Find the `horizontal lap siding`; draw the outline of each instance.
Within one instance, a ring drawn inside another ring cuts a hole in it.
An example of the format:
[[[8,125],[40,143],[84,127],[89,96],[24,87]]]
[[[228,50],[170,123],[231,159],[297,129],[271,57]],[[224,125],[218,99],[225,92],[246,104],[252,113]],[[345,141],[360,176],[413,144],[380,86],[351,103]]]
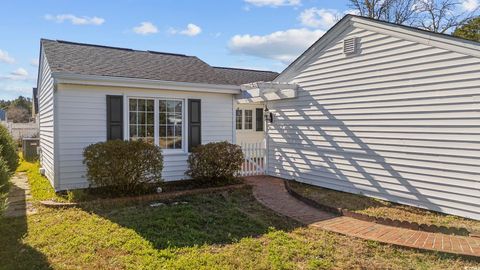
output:
[[[269,102],[268,106],[275,116],[275,122],[268,127],[269,149],[269,174],[334,189],[385,199],[438,211],[480,219],[480,59],[454,52],[400,39],[357,27],[351,28],[318,54],[296,74],[292,81],[301,86],[297,99]],[[360,45],[360,54],[353,57],[345,57],[342,51],[343,38],[356,36]]]
[[[40,157],[41,167],[45,170],[45,174],[53,186],[55,185],[55,172],[54,149],[54,85],[50,69],[47,62],[42,53],[41,69],[40,72],[38,97],[39,107],[39,128],[40,148],[41,150]]]
[[[59,85],[58,97],[59,123],[58,127],[59,139],[58,145],[60,149],[59,160],[59,166],[61,189],[68,189],[86,187],[88,183],[85,177],[86,173],[82,162],[83,158],[82,154],[85,147],[94,143],[106,140],[106,95],[123,95],[141,97],[189,98],[202,99],[202,143],[205,143],[224,140],[231,141],[233,132],[232,127],[232,95],[224,94],[202,93],[189,92],[131,89],[114,89],[106,87],[91,87],[68,85]],[[168,181],[184,179],[187,166],[187,154],[164,155],[164,165],[163,178]]]

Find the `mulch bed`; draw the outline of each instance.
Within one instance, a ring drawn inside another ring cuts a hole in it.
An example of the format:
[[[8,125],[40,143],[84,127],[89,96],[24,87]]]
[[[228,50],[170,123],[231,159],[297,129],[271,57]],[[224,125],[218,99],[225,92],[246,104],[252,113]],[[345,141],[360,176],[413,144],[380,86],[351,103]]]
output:
[[[166,192],[151,194],[136,196],[119,197],[115,198],[97,199],[89,201],[74,203],[76,202],[65,202],[67,203],[51,201],[53,200],[40,201],[40,204],[46,207],[53,208],[63,208],[76,207],[97,204],[105,205],[108,204],[116,204],[133,203],[153,201],[160,200],[168,200],[180,197],[192,195],[219,192],[229,191],[243,188],[248,185],[241,183],[243,184],[236,184],[218,187],[200,188],[186,190]]]

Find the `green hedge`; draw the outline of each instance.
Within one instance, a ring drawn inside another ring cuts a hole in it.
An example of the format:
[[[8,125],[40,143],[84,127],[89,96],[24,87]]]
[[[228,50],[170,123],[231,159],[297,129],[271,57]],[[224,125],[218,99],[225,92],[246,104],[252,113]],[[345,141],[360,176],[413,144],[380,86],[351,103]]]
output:
[[[225,141],[223,142],[208,143],[204,145],[200,145],[194,148],[188,160],[189,168],[187,174],[197,181],[213,182],[219,184],[223,182],[228,182],[235,178],[235,174],[241,167],[244,157],[240,146]]]
[[[84,162],[87,168],[87,176],[92,187],[108,187],[108,192],[118,194],[138,194],[146,192],[151,187],[161,182],[161,175],[163,167],[163,157],[160,147],[148,143],[143,141],[133,141],[111,140],[113,141],[101,142],[88,146],[84,151]]]
[[[0,125],[0,146],[2,146],[0,150],[0,156],[2,156],[5,161],[6,162],[10,172],[14,172],[17,169],[19,160],[17,152],[17,146],[15,142],[9,133],[7,128],[2,125]]]

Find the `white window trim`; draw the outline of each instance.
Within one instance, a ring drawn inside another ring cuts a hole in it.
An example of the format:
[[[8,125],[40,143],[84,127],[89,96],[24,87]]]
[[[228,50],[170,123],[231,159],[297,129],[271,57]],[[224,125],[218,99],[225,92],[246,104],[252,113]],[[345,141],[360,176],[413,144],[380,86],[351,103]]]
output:
[[[168,100],[181,101],[182,103],[182,149],[162,149],[162,153],[165,155],[187,154],[187,147],[188,143],[186,134],[188,133],[187,129],[186,120],[187,122],[186,115],[187,111],[186,106],[186,99],[182,98],[162,97],[131,96],[124,96],[126,101],[124,106],[125,110],[124,118],[125,128],[125,140],[130,140],[130,99],[145,99],[154,100],[154,144],[159,147],[159,100]]]

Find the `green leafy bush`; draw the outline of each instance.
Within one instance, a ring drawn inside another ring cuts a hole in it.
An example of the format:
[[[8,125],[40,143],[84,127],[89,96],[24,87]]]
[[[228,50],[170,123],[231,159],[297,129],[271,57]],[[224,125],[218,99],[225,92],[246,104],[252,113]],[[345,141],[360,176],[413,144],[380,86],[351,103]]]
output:
[[[212,181],[216,183],[227,182],[235,178],[235,174],[241,167],[244,157],[240,146],[225,141],[223,142],[209,143],[204,145],[200,145],[194,148],[188,160],[189,166],[188,175],[198,181]]]
[[[138,194],[146,192],[149,188],[161,182],[161,174],[163,167],[163,158],[160,147],[148,143],[143,141],[133,141],[111,140],[113,141],[102,142],[90,145],[84,151],[84,162],[87,168],[87,176],[92,187],[108,187],[109,192],[117,194]]]
[[[11,136],[7,129],[7,128],[2,125],[0,125],[0,146],[2,146],[0,150],[0,154],[4,159],[6,162],[10,172],[14,172],[17,169],[18,165],[18,161],[19,161],[17,153],[17,147],[16,143]]]

